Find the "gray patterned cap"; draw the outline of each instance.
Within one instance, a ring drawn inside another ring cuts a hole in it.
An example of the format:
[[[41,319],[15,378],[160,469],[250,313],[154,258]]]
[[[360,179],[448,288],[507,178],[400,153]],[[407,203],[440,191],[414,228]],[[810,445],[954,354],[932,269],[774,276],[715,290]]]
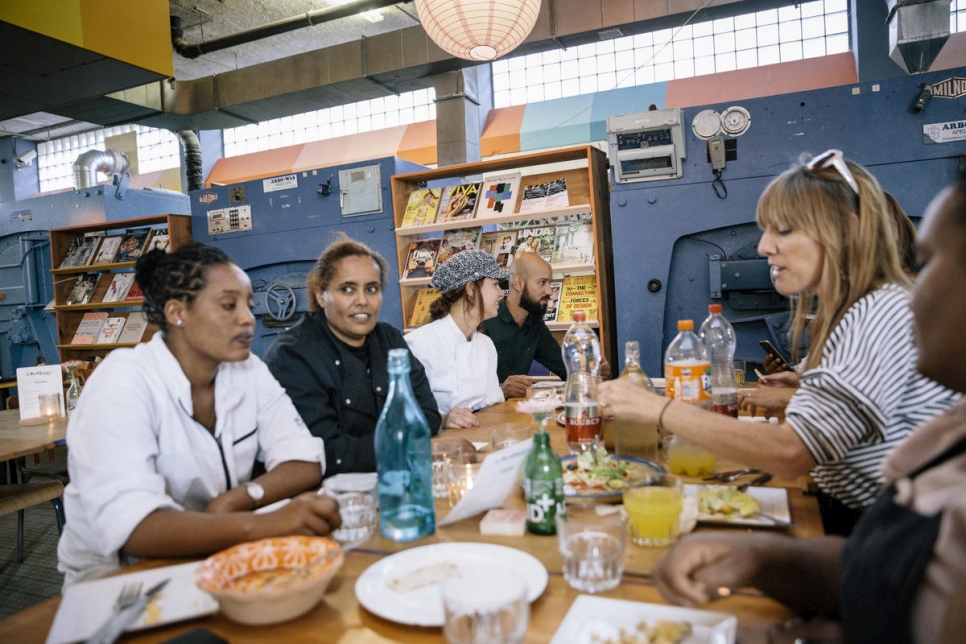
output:
[[[444,293],[452,291],[470,282],[485,278],[491,278],[499,280],[507,280],[510,276],[510,272],[499,267],[491,254],[483,250],[475,249],[469,249],[461,252],[448,258],[435,269],[431,284],[435,288]]]

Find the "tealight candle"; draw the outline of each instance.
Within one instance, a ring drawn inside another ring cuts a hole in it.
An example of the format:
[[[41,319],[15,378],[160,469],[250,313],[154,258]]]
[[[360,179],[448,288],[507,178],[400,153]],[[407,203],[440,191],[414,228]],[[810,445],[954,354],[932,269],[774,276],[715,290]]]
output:
[[[40,415],[41,417],[50,418],[57,418],[60,414],[60,396],[57,394],[41,394],[39,397]]]

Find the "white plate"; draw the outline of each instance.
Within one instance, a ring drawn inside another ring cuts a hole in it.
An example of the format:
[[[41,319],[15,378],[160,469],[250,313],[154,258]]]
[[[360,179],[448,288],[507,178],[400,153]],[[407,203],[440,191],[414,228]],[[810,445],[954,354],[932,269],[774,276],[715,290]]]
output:
[[[525,579],[528,589],[528,599],[532,602],[542,594],[548,582],[548,575],[544,566],[533,556],[510,547],[481,543],[442,543],[405,550],[382,559],[368,568],[356,581],[355,594],[360,604],[371,612],[385,619],[404,624],[423,626],[443,626],[444,616],[438,583],[402,593],[389,589],[388,582],[434,564],[451,562],[457,565],[462,575],[484,575],[495,566],[515,571]]]
[[[587,595],[578,595],[552,639],[550,644],[590,644],[608,640],[619,641],[620,628],[632,633],[636,631],[637,625],[642,620],[653,626],[655,622],[663,620],[691,622],[692,634],[684,640],[684,644],[735,644],[738,618],[726,614],[647,603],[612,599]]]
[[[215,613],[218,609],[217,601],[195,585],[194,572],[200,562],[184,564],[159,568],[74,584],[66,589],[46,641],[49,644],[63,644],[85,640],[92,635],[112,613],[113,605],[123,585],[131,581],[141,582],[143,592],[164,579],[171,579],[153,601],[160,609],[160,618],[151,622],[151,610],[145,611],[127,630],[138,630]]]
[[[744,491],[761,503],[761,511],[783,521],[791,522],[787,490],[779,487],[751,487]],[[765,527],[787,527],[759,517],[733,518],[721,515],[712,515],[699,513],[697,520],[702,523],[711,523]],[[703,487],[712,489],[725,486],[686,484],[684,490],[686,496],[697,499],[699,489]]]

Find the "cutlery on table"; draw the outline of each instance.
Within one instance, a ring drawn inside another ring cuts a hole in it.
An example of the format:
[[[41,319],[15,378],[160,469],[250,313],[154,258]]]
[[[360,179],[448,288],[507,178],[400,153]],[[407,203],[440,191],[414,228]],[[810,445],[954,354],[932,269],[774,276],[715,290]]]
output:
[[[739,492],[743,492],[749,488],[749,487],[761,485],[771,480],[772,476],[771,474],[765,472],[760,474],[755,478],[736,487]]]
[[[763,519],[770,521],[775,524],[784,527],[793,527],[796,525],[795,523],[769,514],[763,513],[759,511],[754,515]]]
[[[111,644],[117,640],[127,627],[139,617],[151,599],[164,588],[171,579],[164,579],[143,594],[140,593],[142,582],[129,582],[124,585],[116,601],[111,615],[86,642],[86,644]]]
[[[732,482],[741,476],[748,474],[758,474],[762,471],[754,468],[744,468],[742,469],[718,473],[702,479],[706,481]]]

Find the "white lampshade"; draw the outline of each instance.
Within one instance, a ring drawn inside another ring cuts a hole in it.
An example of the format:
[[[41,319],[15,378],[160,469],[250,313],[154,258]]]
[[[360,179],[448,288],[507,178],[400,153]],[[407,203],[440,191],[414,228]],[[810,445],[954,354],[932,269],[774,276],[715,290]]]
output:
[[[540,10],[540,0],[414,0],[418,15],[424,29],[433,41],[444,50],[460,58],[478,61],[492,60],[502,56],[513,50],[525,39],[532,29]]]

